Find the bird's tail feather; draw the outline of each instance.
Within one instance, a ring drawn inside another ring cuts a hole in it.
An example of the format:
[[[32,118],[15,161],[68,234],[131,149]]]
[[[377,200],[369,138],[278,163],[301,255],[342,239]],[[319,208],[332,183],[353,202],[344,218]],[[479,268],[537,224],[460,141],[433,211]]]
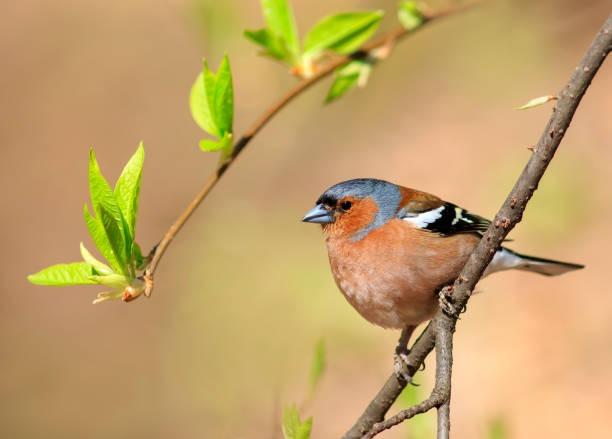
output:
[[[496,271],[511,269],[515,269],[528,271],[548,276],[555,276],[568,272],[584,268],[584,265],[559,261],[520,254],[504,247],[502,247],[496,254],[493,260],[490,264],[485,274],[489,274]]]

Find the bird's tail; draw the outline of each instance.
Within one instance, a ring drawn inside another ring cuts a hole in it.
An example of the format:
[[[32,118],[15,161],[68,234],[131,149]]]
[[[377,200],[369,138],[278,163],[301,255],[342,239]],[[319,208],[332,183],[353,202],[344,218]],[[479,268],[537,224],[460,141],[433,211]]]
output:
[[[584,265],[559,261],[520,254],[504,247],[498,250],[486,271],[485,275],[498,271],[513,269],[528,271],[548,276],[556,276],[568,272],[584,268]]]

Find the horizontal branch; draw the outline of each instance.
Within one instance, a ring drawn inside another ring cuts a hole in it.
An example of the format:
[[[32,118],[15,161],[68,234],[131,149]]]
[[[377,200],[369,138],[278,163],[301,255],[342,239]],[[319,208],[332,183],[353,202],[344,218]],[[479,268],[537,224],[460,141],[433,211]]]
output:
[[[422,24],[415,29],[409,30],[402,27],[384,34],[368,43],[350,55],[337,57],[316,70],[313,76],[303,79],[287,93],[265,111],[242,135],[236,142],[231,156],[219,165],[215,171],[209,176],[200,190],[167,231],[159,243],[153,248],[148,257],[149,262],[144,271],[143,278],[145,282],[145,295],[150,297],[154,283],[154,274],[160,262],[168,247],[187,221],[220,180],[239,155],[266,124],[295,98],[314,85],[331,74],[338,68],[343,66],[356,59],[373,58],[384,58],[386,53],[377,55],[377,49],[391,49],[402,38],[415,32],[436,20],[466,9],[466,5],[426,15]]]
[[[476,284],[504,239],[521,219],[524,211],[571,123],[573,116],[590,84],[612,48],[612,15],[610,15],[599,32],[582,60],[567,84],[559,94],[559,98],[546,127],[533,151],[533,153],[509,195],[496,215],[494,220],[469,258],[461,273],[452,286],[442,290],[447,297],[452,295],[454,310],[450,314],[441,309],[416,341],[407,359],[407,371],[412,377],[435,345],[436,332],[433,324],[444,323],[443,330],[452,334],[458,314],[466,305]],[[393,373],[351,429],[345,434],[344,439],[360,438],[371,431],[376,423],[381,423],[385,415],[407,383]],[[402,419],[404,411],[387,421]]]

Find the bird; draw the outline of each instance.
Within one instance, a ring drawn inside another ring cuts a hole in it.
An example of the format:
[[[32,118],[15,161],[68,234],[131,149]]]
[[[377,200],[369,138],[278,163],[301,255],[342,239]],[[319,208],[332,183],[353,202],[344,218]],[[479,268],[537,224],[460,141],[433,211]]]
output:
[[[357,312],[368,321],[383,328],[403,330],[396,353],[404,349],[413,330],[420,324],[432,318],[440,306],[438,295],[442,288],[453,283],[489,226],[491,221],[431,194],[378,179],[361,178],[341,182],[330,187],[317,199],[315,206],[304,215],[303,222],[321,224],[332,274],[340,291]],[[482,277],[499,271],[517,269],[549,276],[554,276],[585,267],[582,265],[525,255],[502,246],[497,251]]]

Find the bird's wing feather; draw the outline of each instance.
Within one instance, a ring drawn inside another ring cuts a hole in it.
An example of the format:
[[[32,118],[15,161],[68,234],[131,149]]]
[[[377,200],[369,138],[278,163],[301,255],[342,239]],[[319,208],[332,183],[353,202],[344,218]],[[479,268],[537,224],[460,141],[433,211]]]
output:
[[[460,233],[473,233],[482,234],[489,226],[491,222],[483,217],[473,214],[459,207],[452,203],[442,201],[436,197],[421,193],[416,197],[412,197],[398,210],[397,217],[414,225],[415,227],[443,235],[452,235]]]

